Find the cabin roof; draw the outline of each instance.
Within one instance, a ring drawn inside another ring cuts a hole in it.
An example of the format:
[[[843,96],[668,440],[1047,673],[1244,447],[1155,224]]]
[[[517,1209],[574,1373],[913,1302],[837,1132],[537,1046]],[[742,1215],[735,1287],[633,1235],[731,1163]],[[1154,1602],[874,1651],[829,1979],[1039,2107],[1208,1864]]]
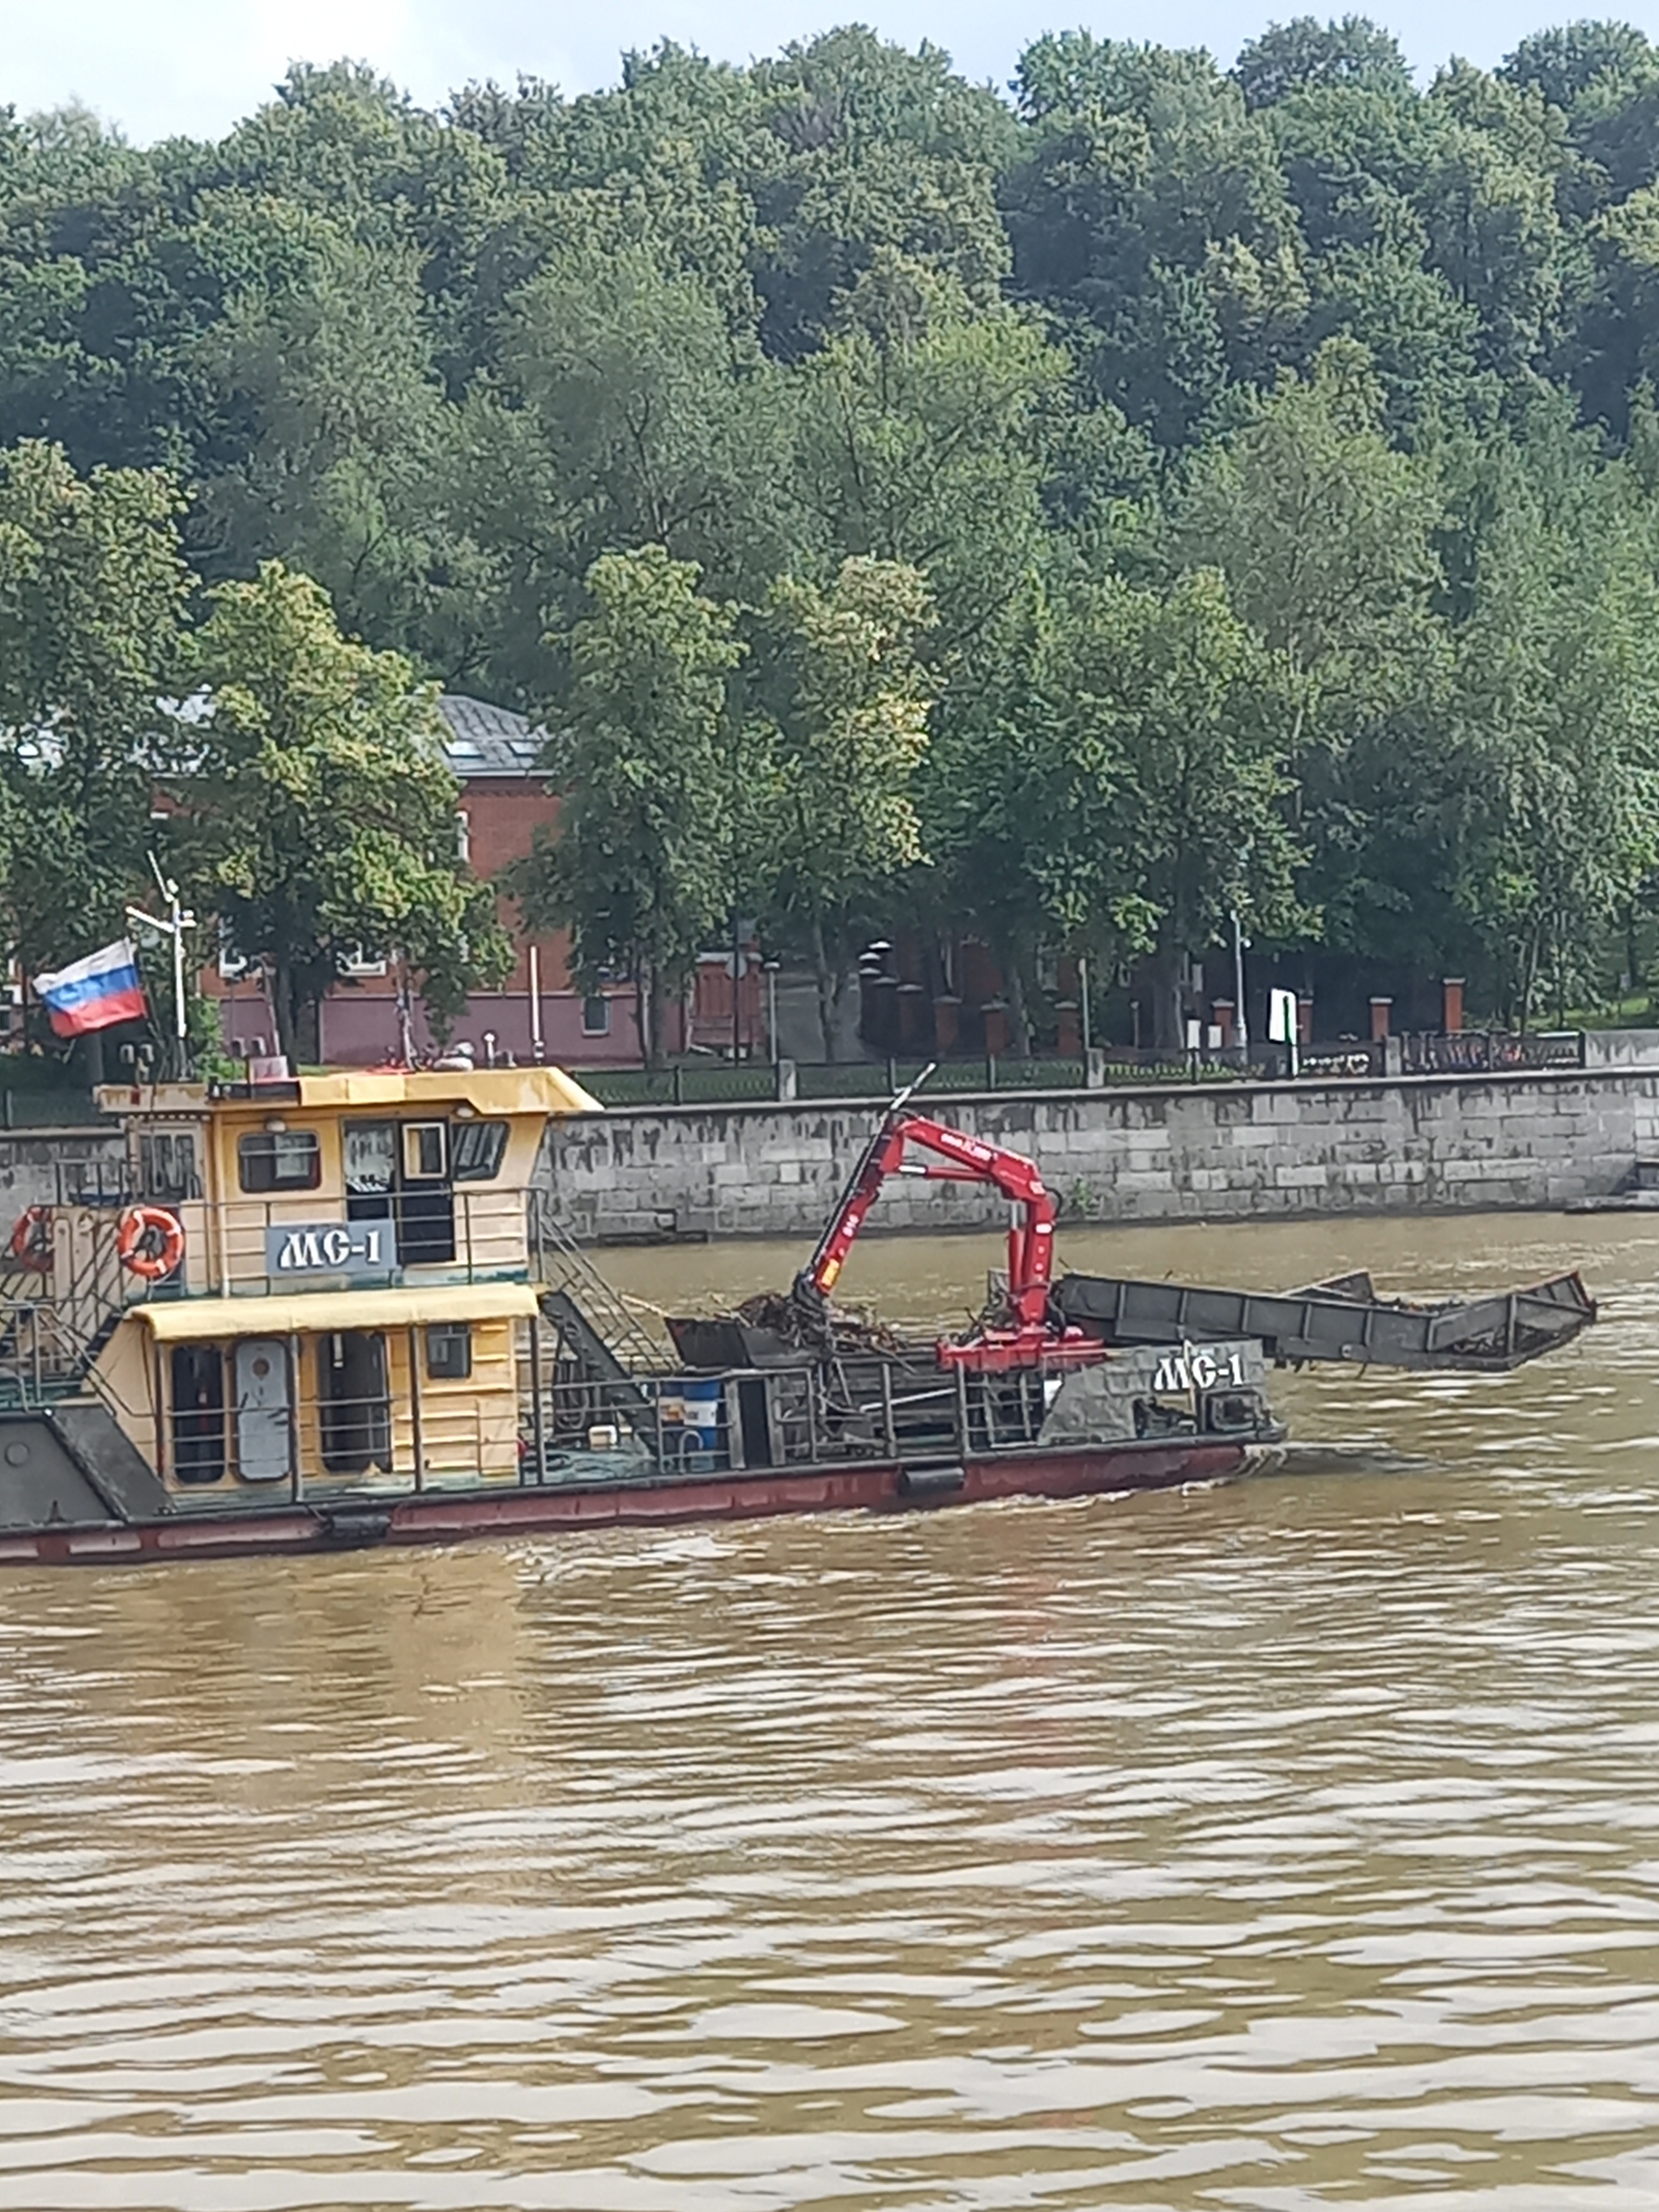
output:
[[[459,1285],[417,1285],[390,1289],[289,1292],[264,1297],[163,1299],[129,1310],[162,1343],[231,1337],[271,1336],[527,1317],[538,1311],[537,1291],[526,1283],[496,1282]]]
[[[118,1115],[198,1115],[210,1110],[268,1112],[278,1109],[314,1109],[409,1107],[453,1110],[465,1105],[481,1117],[601,1112],[601,1104],[563,1069],[550,1065],[511,1067],[434,1070],[379,1069],[335,1071],[269,1083],[208,1085],[198,1084],[120,1085],[101,1086],[96,1097],[102,1110]]]

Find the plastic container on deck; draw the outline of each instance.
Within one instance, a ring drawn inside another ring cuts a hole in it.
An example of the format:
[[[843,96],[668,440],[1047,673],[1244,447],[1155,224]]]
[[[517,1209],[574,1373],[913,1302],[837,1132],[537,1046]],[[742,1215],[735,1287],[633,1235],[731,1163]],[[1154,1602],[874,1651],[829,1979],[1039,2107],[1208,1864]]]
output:
[[[721,1463],[720,1432],[723,1385],[719,1378],[705,1379],[685,1378],[680,1386],[684,1408],[684,1464],[690,1472],[711,1472]]]

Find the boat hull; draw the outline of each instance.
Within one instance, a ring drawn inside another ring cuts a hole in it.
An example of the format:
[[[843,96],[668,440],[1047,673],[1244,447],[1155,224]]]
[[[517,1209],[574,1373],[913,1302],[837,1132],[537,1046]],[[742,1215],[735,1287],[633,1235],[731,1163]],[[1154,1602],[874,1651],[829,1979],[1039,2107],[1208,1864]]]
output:
[[[1064,1499],[1225,1480],[1244,1469],[1253,1449],[1247,1441],[1217,1438],[1000,1453],[928,1468],[889,1462],[710,1474],[705,1477],[324,1497],[279,1508],[195,1509],[162,1517],[0,1531],[0,1566],[138,1565],[173,1559],[453,1543],[469,1540],[823,1512],[926,1510],[1018,1497]]]

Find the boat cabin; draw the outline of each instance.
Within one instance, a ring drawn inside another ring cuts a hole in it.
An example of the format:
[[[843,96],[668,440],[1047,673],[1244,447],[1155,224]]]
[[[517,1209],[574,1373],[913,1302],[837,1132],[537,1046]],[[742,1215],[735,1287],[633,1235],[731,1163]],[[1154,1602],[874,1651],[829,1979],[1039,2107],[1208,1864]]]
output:
[[[397,1490],[518,1478],[523,1379],[537,1325],[528,1201],[549,1115],[597,1109],[582,1089],[556,1068],[330,1073],[253,1085],[108,1086],[100,1099],[126,1127],[126,1168],[118,1189],[87,1191],[45,1224],[33,1323],[34,1355],[104,1402],[126,1440],[176,1503],[389,1486]]]

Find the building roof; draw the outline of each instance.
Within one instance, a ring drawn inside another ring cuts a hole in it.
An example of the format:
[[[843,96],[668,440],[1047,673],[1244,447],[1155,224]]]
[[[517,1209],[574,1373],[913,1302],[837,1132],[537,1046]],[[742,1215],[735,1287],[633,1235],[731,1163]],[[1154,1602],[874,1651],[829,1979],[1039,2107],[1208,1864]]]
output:
[[[441,693],[435,703],[449,732],[441,747],[451,771],[462,781],[483,777],[532,778],[541,773],[541,755],[548,737],[545,730],[514,711],[465,695]],[[26,763],[51,769],[62,759],[62,738],[49,718],[36,726],[15,732],[19,756]],[[158,699],[158,710],[169,728],[171,747],[176,757],[180,729],[200,722],[210,708],[210,695],[205,688],[183,699]]]
[[[442,750],[452,773],[463,781],[482,777],[531,777],[540,773],[540,758],[547,733],[514,711],[463,695],[441,694],[436,704],[451,733]]]

